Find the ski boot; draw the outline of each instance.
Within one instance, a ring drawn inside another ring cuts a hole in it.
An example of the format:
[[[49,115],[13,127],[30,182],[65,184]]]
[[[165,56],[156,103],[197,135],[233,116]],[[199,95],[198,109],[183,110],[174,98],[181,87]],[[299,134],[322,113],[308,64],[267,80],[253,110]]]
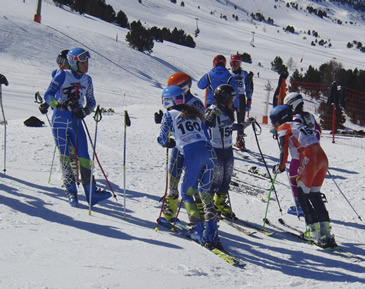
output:
[[[211,250],[215,248],[222,250],[223,248],[218,235],[218,228],[217,221],[207,221],[206,224],[206,228],[203,233],[203,245],[209,249]]]
[[[92,206],[93,206],[105,200],[109,199],[112,195],[111,193],[105,190],[99,189],[101,188],[96,188],[96,186],[94,183],[92,186],[91,205]],[[87,201],[89,204],[90,198],[90,185],[85,185],[84,188]]]
[[[192,228],[188,235],[189,238],[201,244],[203,244],[203,236],[204,226],[203,222],[199,221],[201,222],[194,223]]]
[[[337,242],[336,244],[334,236],[335,235],[331,234],[331,229],[330,222],[328,221],[323,221],[325,222],[320,222],[320,228],[322,236],[321,237],[319,242],[321,247],[326,248],[334,248],[338,247]]]
[[[68,203],[73,207],[77,207],[78,205],[77,190],[76,185],[75,183],[71,183],[73,184],[66,185],[66,189],[65,193],[68,199]]]
[[[235,215],[232,211],[231,207],[226,203],[226,199],[228,195],[228,193],[216,193],[215,196],[214,204],[216,208],[216,211],[225,217],[231,219],[235,220],[237,219]]]
[[[166,196],[165,203],[165,205],[162,216],[161,217],[165,219],[169,222],[171,222],[171,218],[175,218],[177,210],[178,204],[178,199],[179,198],[175,197]]]
[[[246,149],[244,140],[243,136],[241,137],[242,136],[238,137],[237,138],[236,143],[236,147],[240,149],[241,151],[245,151]]]
[[[308,227],[306,231],[304,232],[303,237],[305,240],[310,241],[314,243],[319,244],[320,240],[322,236],[321,232],[320,223],[316,222],[318,223],[310,224],[308,224]]]
[[[296,206],[292,206],[289,208],[288,209],[287,213],[293,215],[301,217],[304,217],[304,213],[302,208],[301,207],[298,199],[295,199],[295,202]]]

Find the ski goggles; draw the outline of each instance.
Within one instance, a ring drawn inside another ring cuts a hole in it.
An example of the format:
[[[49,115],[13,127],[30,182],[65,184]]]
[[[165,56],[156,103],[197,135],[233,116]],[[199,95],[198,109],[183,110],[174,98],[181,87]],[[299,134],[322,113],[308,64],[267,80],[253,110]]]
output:
[[[85,51],[80,54],[76,56],[67,56],[68,59],[74,61],[78,61],[83,62],[87,61],[90,57],[90,55],[88,51]]]
[[[56,61],[57,64],[64,66],[68,65],[68,60],[64,58],[61,56],[57,56]]]

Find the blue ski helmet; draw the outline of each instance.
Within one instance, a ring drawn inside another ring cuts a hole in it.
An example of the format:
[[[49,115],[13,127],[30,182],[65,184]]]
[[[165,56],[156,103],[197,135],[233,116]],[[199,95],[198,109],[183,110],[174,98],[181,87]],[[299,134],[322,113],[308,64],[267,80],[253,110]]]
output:
[[[185,94],[183,89],[178,86],[176,86],[172,85],[165,88],[162,93],[162,102],[163,106],[167,109],[172,107],[176,105],[185,103]]]
[[[72,48],[67,54],[67,59],[71,69],[77,71],[78,69],[78,64],[79,60],[81,62],[87,61],[90,57],[90,53],[82,48]]]
[[[273,108],[270,113],[270,117],[271,123],[275,123],[277,121],[281,124],[282,124],[288,121],[291,121],[293,117],[293,114],[291,108],[287,105],[280,105]]]

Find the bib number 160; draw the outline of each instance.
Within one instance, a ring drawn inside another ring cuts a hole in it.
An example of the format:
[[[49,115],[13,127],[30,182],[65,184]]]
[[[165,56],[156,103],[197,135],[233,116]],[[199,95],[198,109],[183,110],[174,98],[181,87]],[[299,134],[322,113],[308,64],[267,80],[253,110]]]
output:
[[[190,132],[195,130],[200,131],[201,129],[200,124],[197,122],[187,121],[178,125],[178,129],[181,130],[182,134],[185,134],[187,131]]]

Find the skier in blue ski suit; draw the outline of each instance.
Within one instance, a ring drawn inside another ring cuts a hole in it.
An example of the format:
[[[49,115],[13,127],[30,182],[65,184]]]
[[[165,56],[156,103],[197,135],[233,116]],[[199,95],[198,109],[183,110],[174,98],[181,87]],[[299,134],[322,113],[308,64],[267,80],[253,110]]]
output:
[[[238,90],[234,79],[230,72],[226,68],[226,58],[222,55],[216,55],[213,61],[213,68],[207,73],[198,81],[197,85],[200,89],[204,89],[208,88],[208,92],[206,96],[205,107],[209,107],[215,100],[214,96],[214,92],[217,87],[222,84],[230,84],[235,89],[238,95]],[[240,110],[240,105],[239,98],[236,99],[233,105],[233,110]]]
[[[181,153],[176,146],[171,149],[171,152],[169,158],[169,190],[165,200],[165,206],[163,212],[162,217],[168,221],[173,221],[176,215],[178,204],[179,191],[178,187],[182,173],[183,169],[184,161],[184,157]],[[190,89],[192,84],[192,80],[190,76],[182,72],[178,72],[171,75],[168,80],[167,85],[169,86],[173,85],[178,86],[184,90],[185,94],[185,104],[196,108],[200,111],[202,115],[206,114],[204,105],[200,99],[192,95]],[[196,205],[203,216],[204,210],[202,202],[198,193],[194,194]],[[155,113],[155,121],[158,125],[161,121],[163,114],[160,109],[160,113]],[[211,151],[214,155],[214,152],[211,147]]]
[[[177,147],[184,157],[184,163],[185,173],[181,188],[181,193],[190,222],[194,224],[194,230],[189,237],[209,247],[214,247],[221,246],[219,240],[217,222],[218,216],[215,210],[212,197],[209,193],[210,187],[213,179],[215,163],[208,149],[209,145],[209,136],[205,127],[204,121],[204,117],[197,109],[185,104],[184,103],[184,92],[179,86],[169,86],[162,92],[163,104],[168,111],[163,115],[161,126],[160,134],[157,140],[159,144],[165,147]],[[193,197],[199,191],[200,197],[204,204],[205,215],[202,216]],[[203,218],[205,218],[206,228],[204,228]],[[170,132],[174,138],[169,138]]]
[[[88,203],[90,191],[92,195],[91,205],[94,205],[101,201],[108,199],[111,195],[109,192],[97,190],[94,178],[91,174],[90,163],[90,158],[88,153],[87,138],[82,123],[82,119],[88,115],[94,110],[96,103],[94,96],[92,78],[86,74],[88,70],[88,60],[90,56],[89,52],[81,48],[73,48],[67,53],[67,57],[71,70],[59,70],[54,76],[44,96],[45,100],[53,110],[52,121],[52,128],[55,142],[60,152],[60,155],[64,185],[66,189],[66,195],[71,206],[78,206],[76,179],[70,164],[70,155],[69,146],[72,145],[75,150],[80,168],[82,185],[83,185]]]

